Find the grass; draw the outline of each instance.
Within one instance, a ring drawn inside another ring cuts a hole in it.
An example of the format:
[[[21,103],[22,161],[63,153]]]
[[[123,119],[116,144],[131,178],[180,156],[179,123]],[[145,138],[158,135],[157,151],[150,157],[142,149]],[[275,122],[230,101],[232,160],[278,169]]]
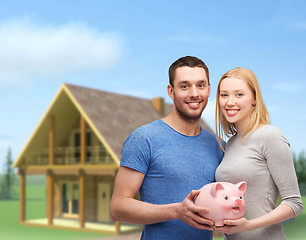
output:
[[[92,233],[77,231],[56,229],[40,227],[24,226],[19,223],[19,202],[18,195],[19,189],[16,185],[15,195],[16,195],[14,200],[6,201],[0,201],[0,211],[1,215],[0,220],[1,231],[0,232],[0,239],[11,240],[42,240],[40,239],[49,240],[79,240],[100,239],[109,235],[104,234]],[[44,182],[41,177],[33,176],[33,178],[29,177],[29,181],[27,181],[27,190],[26,194],[27,198],[26,207],[27,219],[34,219],[46,217],[45,194],[45,187]],[[301,216],[293,220],[289,220],[283,224],[286,236],[288,240],[306,240],[306,196],[303,196],[303,202],[305,208]],[[223,238],[215,238],[215,240],[222,240]]]
[[[107,235],[93,233],[89,233],[77,231],[55,229],[40,227],[24,226],[19,224],[19,200],[13,200],[9,201],[0,201],[0,210],[1,214],[0,223],[1,228],[0,235],[0,239],[11,240],[42,240],[40,239],[49,240],[70,240],[93,239],[101,238]],[[36,201],[37,204],[40,201]],[[45,209],[41,210],[45,212]],[[35,206],[35,203],[32,205]],[[39,204],[38,207],[39,210]]]
[[[49,240],[79,240],[100,239],[110,235],[99,233],[94,233],[78,231],[55,229],[43,227],[24,226],[19,223],[19,209],[18,188],[16,185],[15,195],[15,199],[7,201],[1,200],[0,203],[0,214],[1,212],[0,223],[1,228],[0,235],[0,239],[11,240],[42,240],[40,239]],[[26,190],[26,213],[27,219],[33,219],[42,218],[46,217],[45,192],[45,187],[43,182],[34,179],[29,179]]]
[[[303,202],[304,209],[302,214],[300,216],[293,220],[289,220],[283,224],[284,229],[288,240],[305,240],[306,238],[306,196],[303,196],[302,200]]]

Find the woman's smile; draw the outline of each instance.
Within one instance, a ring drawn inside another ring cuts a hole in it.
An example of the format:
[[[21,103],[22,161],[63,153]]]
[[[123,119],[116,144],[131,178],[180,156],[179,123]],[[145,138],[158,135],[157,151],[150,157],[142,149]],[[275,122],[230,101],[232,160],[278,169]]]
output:
[[[230,116],[235,116],[237,113],[238,115],[239,109],[226,109],[227,115]]]

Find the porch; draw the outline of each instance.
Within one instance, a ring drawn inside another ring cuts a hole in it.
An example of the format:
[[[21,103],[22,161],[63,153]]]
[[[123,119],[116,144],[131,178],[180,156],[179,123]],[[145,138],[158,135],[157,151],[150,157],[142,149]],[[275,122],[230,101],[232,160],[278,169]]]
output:
[[[86,231],[91,232],[97,232],[113,234],[123,234],[133,232],[138,232],[142,230],[142,226],[140,225],[125,224],[117,223],[94,222],[85,222],[83,229],[82,227],[81,229],[79,220],[74,219],[70,219],[54,218],[53,220],[53,224],[48,224],[48,220],[47,218],[43,218],[41,219],[37,219],[27,220],[21,223],[24,225],[34,226],[47,227],[63,229],[72,230]]]

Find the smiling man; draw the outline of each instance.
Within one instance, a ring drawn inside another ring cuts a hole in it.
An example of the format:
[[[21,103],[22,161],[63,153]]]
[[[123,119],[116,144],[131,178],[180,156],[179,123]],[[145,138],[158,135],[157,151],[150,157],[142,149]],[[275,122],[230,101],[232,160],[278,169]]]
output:
[[[207,219],[200,217],[199,213],[203,213],[210,210],[194,205],[194,199],[202,186],[214,181],[215,170],[222,158],[222,154],[216,136],[199,126],[201,115],[206,106],[210,92],[210,87],[208,69],[202,60],[195,57],[188,56],[179,59],[172,64],[169,69],[169,84],[167,88],[169,96],[173,101],[173,111],[166,117],[143,126],[137,129],[128,137],[123,146],[120,167],[117,175],[111,203],[111,215],[114,221],[119,221],[145,225],[141,239],[151,240],[162,239],[193,239],[212,240],[211,226],[215,223]],[[142,200],[133,199],[138,191]]]
[[[172,66],[173,68],[176,67],[173,71],[170,66],[169,74],[169,78],[174,70],[173,77],[176,81],[170,80],[170,85],[167,86],[168,94],[173,101],[173,111],[166,117],[163,120],[175,129],[179,131],[180,128],[188,128],[185,130],[182,129],[182,133],[187,135],[191,134],[196,136],[200,131],[200,127],[199,123],[201,115],[207,104],[210,93],[210,85],[208,75],[208,69],[204,63],[203,67],[199,66],[190,67],[188,66]],[[187,130],[187,129],[193,131],[192,133],[183,132]]]

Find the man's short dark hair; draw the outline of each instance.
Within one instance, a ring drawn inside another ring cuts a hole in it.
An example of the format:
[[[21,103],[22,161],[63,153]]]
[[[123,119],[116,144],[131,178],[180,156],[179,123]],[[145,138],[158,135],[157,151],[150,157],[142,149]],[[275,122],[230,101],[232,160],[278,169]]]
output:
[[[209,72],[208,68],[202,60],[196,57],[190,56],[186,56],[180,58],[173,63],[172,64],[169,68],[169,83],[172,87],[174,86],[173,83],[175,75],[175,71],[177,68],[185,66],[190,67],[200,67],[204,68],[208,81],[209,83]]]

